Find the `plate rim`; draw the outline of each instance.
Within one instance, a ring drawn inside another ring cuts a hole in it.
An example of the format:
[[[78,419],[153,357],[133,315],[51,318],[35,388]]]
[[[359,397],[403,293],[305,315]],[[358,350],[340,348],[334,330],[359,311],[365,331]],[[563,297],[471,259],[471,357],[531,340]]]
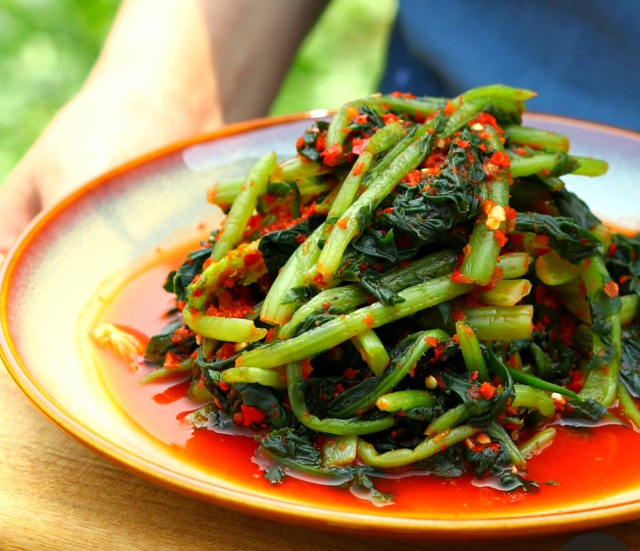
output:
[[[289,523],[345,533],[373,534],[411,539],[427,535],[440,539],[493,539],[532,535],[538,536],[600,526],[640,518],[640,497],[627,502],[565,512],[535,513],[520,517],[498,517],[490,519],[416,519],[343,511],[315,505],[294,503],[275,496],[263,496],[241,488],[231,488],[192,478],[129,451],[90,429],[55,402],[30,374],[28,366],[22,362],[11,338],[6,307],[11,279],[21,259],[46,225],[53,221],[70,206],[95,189],[118,176],[152,161],[195,145],[272,126],[329,116],[333,111],[319,109],[302,113],[244,121],[162,147],[121,165],[81,186],[41,213],[30,223],[10,250],[0,268],[0,359],[21,391],[48,420],[87,448],[132,474],[174,491],[248,514]],[[549,114],[528,112],[527,116],[537,122],[566,123],[588,130],[605,132],[640,141],[640,133],[595,122]]]

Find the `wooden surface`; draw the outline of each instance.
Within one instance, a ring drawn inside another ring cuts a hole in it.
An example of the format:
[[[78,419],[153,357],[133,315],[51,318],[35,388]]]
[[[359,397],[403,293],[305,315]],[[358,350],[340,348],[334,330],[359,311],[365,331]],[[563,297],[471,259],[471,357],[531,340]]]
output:
[[[300,550],[329,549],[338,551],[415,550],[495,550],[496,543],[477,544],[421,542],[401,543],[376,539],[358,538],[318,532],[311,526],[307,529],[268,522],[197,501],[153,485],[119,469],[88,450],[52,425],[24,397],[4,369],[0,368],[0,548],[8,550],[78,549],[89,550],[171,550],[200,549],[235,550]],[[597,531],[616,537],[634,551],[640,551],[640,521],[603,528]],[[522,540],[514,544],[501,543],[519,551],[558,549],[577,534],[568,534],[551,538]]]

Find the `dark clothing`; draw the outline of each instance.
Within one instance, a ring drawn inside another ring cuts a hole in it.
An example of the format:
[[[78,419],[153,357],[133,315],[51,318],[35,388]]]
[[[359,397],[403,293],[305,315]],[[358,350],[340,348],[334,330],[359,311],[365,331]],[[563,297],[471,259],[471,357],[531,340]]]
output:
[[[527,103],[530,110],[592,120],[640,131],[640,0],[529,0],[525,2],[468,0],[443,1],[401,0],[398,16],[391,38],[386,72],[380,87],[382,92],[397,90],[411,92],[417,95],[453,96],[476,86],[498,83],[535,90],[540,95]]]

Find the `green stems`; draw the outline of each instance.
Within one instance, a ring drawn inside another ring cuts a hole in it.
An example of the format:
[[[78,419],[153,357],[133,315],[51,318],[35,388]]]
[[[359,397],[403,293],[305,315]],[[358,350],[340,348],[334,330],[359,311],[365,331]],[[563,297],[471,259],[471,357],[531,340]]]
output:
[[[525,458],[529,458],[534,455],[537,450],[541,449],[543,445],[553,440],[557,431],[553,428],[546,428],[539,432],[526,442],[519,447],[520,452]]]
[[[425,435],[432,435],[452,428],[461,423],[470,417],[481,414],[492,406],[490,401],[482,401],[471,400],[467,402],[454,407],[448,410],[431,422],[425,431]]]
[[[384,417],[376,420],[366,421],[355,419],[321,419],[310,414],[304,400],[304,383],[301,365],[297,362],[291,362],[286,368],[288,394],[292,409],[296,417],[303,425],[320,432],[345,436],[375,433],[390,428],[394,423],[393,416]]]
[[[205,315],[201,313],[192,313],[190,309],[186,308],[183,311],[183,318],[186,325],[196,333],[204,337],[230,342],[251,342],[263,339],[266,335],[267,329],[256,328],[252,320],[218,317]]]
[[[532,128],[524,127],[517,125],[508,125],[503,128],[506,136],[511,143],[536,147],[537,148],[545,148],[565,152],[569,151],[569,139],[563,135],[552,132]]]
[[[591,359],[587,367],[588,373],[586,382],[580,394],[584,397],[591,398],[609,408],[615,400],[617,393],[617,381],[620,368],[621,350],[621,325],[618,313],[622,304],[618,295],[618,288],[611,280],[602,257],[598,255],[581,262],[582,278],[586,291],[591,310],[593,339]]]
[[[490,202],[486,212],[475,224],[469,243],[469,252],[465,257],[460,268],[460,273],[471,282],[486,286],[490,281],[494,271],[501,246],[496,234],[496,230],[504,230],[506,217],[504,206],[508,206],[509,196],[509,178],[508,171],[503,169],[499,171],[491,182],[480,184],[481,195]],[[499,135],[493,127],[486,125],[484,130],[489,134],[489,138],[485,141],[487,147],[499,153],[505,153]]]
[[[373,135],[367,144],[364,151],[358,158],[341,187],[339,192],[328,214],[328,220],[340,218],[351,204],[357,193],[359,188],[371,165],[374,156],[393,146],[403,137],[405,133],[401,125],[396,122],[381,129]]]
[[[389,356],[383,344],[378,337],[375,332],[371,330],[352,338],[351,341],[371,370],[377,377],[381,377],[389,362]]]
[[[341,317],[335,318],[299,336],[287,341],[280,341],[245,353],[237,359],[237,366],[272,367],[307,358],[337,345],[368,330],[414,314],[419,311],[452,299],[469,291],[472,287],[467,284],[453,283],[449,276],[443,276],[409,288],[398,294],[406,300],[394,306],[386,306],[379,302]]]
[[[275,170],[277,166],[277,158],[275,152],[269,152],[262,156],[249,172],[239,193],[223,223],[212,250],[211,258],[218,261],[224,257],[228,251],[234,248],[242,238],[248,222],[254,211],[258,198],[263,194],[270,176]]]
[[[427,391],[417,390],[405,390],[382,395],[376,400],[375,404],[380,410],[392,413],[400,411],[406,411],[420,407],[434,407],[437,403],[435,399],[431,393]]]
[[[521,407],[538,410],[544,417],[552,417],[555,413],[555,405],[553,401],[544,391],[527,385],[519,384],[515,384],[514,389],[516,395],[512,403],[513,407],[517,408]]]
[[[527,274],[530,265],[533,260],[532,256],[528,253],[524,252],[522,253],[508,253],[500,256],[498,260],[498,265],[503,271],[503,278],[508,280],[509,279],[519,278]]]
[[[348,245],[361,228],[358,218],[363,210],[373,211],[378,204],[384,199],[406,174],[417,167],[431,149],[433,136],[426,131],[434,126],[434,121],[430,121],[419,129],[415,134],[416,141],[410,145],[393,161],[385,172],[381,173],[377,179],[373,181],[362,195],[347,209],[336,223],[321,253],[317,266],[318,272],[328,281],[339,266],[343,254]]]
[[[533,330],[532,320],[533,312],[533,306],[529,305],[506,307],[482,307],[462,308],[460,312],[466,322],[475,329],[477,338],[482,341],[489,340],[497,340],[502,341],[524,339],[529,338]]]
[[[580,268],[563,259],[558,253],[552,250],[536,259],[535,266],[536,276],[546,285],[552,286],[565,284],[576,279],[580,276]]]
[[[239,367],[237,368],[229,368],[221,373],[221,380],[228,384],[241,383],[257,383],[264,386],[268,386],[279,389],[287,387],[284,373],[280,370],[255,368],[251,367]]]
[[[618,385],[618,397],[622,408],[625,414],[633,423],[637,431],[640,431],[640,412],[624,383],[621,380]]]
[[[367,393],[361,393],[358,385],[346,391],[328,409],[329,413],[339,418],[351,417],[365,411],[375,403],[379,397],[390,392],[396,385],[400,383],[426,352],[441,341],[449,338],[447,334],[439,330],[431,330],[418,334],[413,347],[408,349],[402,356],[391,364],[382,377],[372,383],[367,381],[360,383],[371,387]],[[355,394],[356,398],[352,399]]]
[[[230,279],[239,279],[242,284],[250,284],[266,272],[266,268],[258,249],[259,240],[248,244],[242,244],[226,255],[218,262],[213,261],[207,266],[199,277],[195,278],[188,288],[187,308],[194,308],[199,311],[203,311],[209,299],[223,286],[224,282]]]
[[[368,302],[370,295],[355,285],[348,285],[321,292],[297,310],[289,322],[282,327],[279,333],[279,339],[289,339],[303,320],[312,314],[326,311],[336,314],[346,313],[354,310],[359,306]],[[447,250],[435,253],[413,262],[407,266],[393,270],[381,276],[381,283],[387,286],[394,292],[399,292],[409,287],[445,274],[454,269],[458,256],[457,252],[453,250]],[[507,269],[515,272],[521,264],[517,259],[509,260],[510,267]]]
[[[479,300],[490,306],[514,306],[530,293],[532,286],[529,280],[523,279],[516,279],[512,280],[507,280],[499,281],[497,284],[487,291],[482,292],[477,295]]]
[[[427,438],[412,450],[408,449],[398,449],[379,454],[372,445],[360,439],[358,443],[358,456],[365,465],[380,469],[390,469],[409,465],[428,458],[472,436],[478,432],[477,428],[468,425],[464,425],[434,435]]]
[[[630,323],[638,313],[638,310],[640,302],[637,294],[630,295],[620,296],[622,305],[619,313],[619,317],[621,325],[624,325]]]
[[[307,272],[315,266],[320,254],[318,243],[324,232],[325,224],[321,224],[309,237],[306,241],[298,247],[285,264],[273,283],[263,303],[260,316],[262,321],[277,325],[282,325],[288,322],[296,309],[296,303],[283,304],[284,297],[292,288],[303,285],[307,282]]]
[[[522,471],[526,470],[526,459],[522,453],[515,444],[502,425],[494,420],[489,425],[487,428],[487,433],[490,437],[499,442],[505,447],[510,457],[512,464],[516,466],[516,468]]]
[[[245,181],[243,178],[216,183],[208,190],[207,197],[207,201],[218,206],[223,209],[228,209],[239,195]],[[333,185],[329,183],[318,183],[312,178],[306,178],[298,181],[297,185],[302,198],[307,200],[312,197],[320,195],[333,189]],[[283,183],[269,183],[266,187],[266,193],[277,195],[281,193]]]
[[[508,368],[513,380],[519,383],[542,390],[563,395],[581,401],[585,401],[582,397],[576,393],[564,387],[547,382],[532,375],[527,374],[512,368]]]
[[[169,379],[177,375],[181,375],[192,370],[193,364],[193,360],[190,358],[181,362],[176,367],[172,368],[160,367],[152,370],[144,375],[138,380],[138,384],[146,384]]]
[[[515,178],[532,175],[541,172],[548,172],[556,176],[568,171],[574,174],[594,177],[602,175],[608,170],[608,166],[606,162],[600,160],[574,156],[567,156],[578,164],[577,168],[563,168],[572,166],[566,163],[567,155],[564,153],[537,153],[528,157],[524,157],[509,152],[511,163],[511,177]]]
[[[480,381],[488,381],[490,380],[487,368],[479,344],[479,342],[474,332],[473,328],[463,321],[456,322],[456,333],[465,364],[469,372],[477,372]]]

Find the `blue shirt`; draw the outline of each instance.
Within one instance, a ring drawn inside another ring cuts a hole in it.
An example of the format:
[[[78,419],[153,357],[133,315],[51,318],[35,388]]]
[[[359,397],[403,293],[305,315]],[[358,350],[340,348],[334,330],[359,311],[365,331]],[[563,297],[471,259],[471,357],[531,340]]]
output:
[[[509,0],[462,0],[450,1],[401,0],[397,19],[390,41],[387,68],[380,88],[384,93],[396,90],[412,92],[417,95],[454,96],[468,89],[485,84],[500,83],[535,90],[540,95],[527,103],[530,110],[586,119],[640,131],[640,0],[528,0],[520,3]]]

